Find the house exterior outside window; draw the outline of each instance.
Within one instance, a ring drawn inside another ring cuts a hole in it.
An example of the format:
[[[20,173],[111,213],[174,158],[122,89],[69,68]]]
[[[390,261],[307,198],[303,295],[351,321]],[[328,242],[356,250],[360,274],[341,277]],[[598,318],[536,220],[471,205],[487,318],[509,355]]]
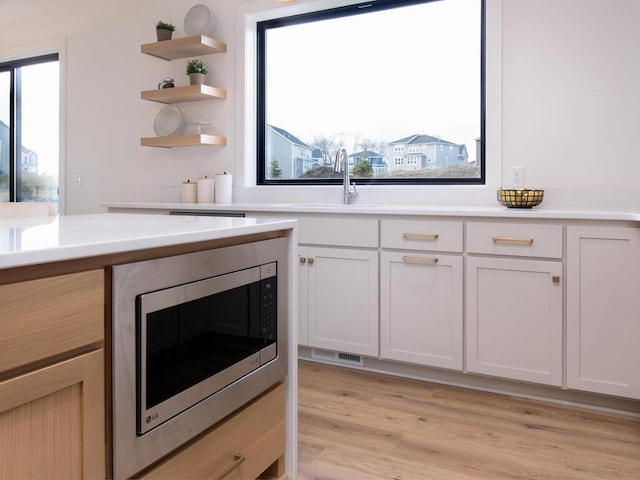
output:
[[[276,165],[285,179],[294,176],[299,176],[310,170],[313,166],[312,148],[301,140],[285,130],[268,124],[267,139],[267,154],[269,159],[269,164],[272,166]],[[268,169],[267,174],[274,170]]]
[[[407,153],[403,159],[405,161],[397,161],[400,157],[396,156],[390,170],[397,171],[408,169],[441,168],[455,166],[464,166],[468,165],[468,157],[466,146],[447,141],[434,136],[416,134],[394,141],[389,144],[395,152],[398,148],[406,149]],[[420,152],[417,156],[414,152]]]

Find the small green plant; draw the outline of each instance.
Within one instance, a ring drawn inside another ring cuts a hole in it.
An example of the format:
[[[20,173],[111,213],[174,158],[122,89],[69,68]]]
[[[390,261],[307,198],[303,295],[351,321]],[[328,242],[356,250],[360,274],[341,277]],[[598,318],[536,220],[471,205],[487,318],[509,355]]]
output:
[[[156,25],[156,29],[162,29],[172,31],[172,32],[175,31],[175,27],[176,28],[172,23],[168,22],[158,21]]]
[[[186,68],[186,75],[197,73],[208,74],[208,68],[206,64],[201,60],[197,59],[193,59],[188,61]]]

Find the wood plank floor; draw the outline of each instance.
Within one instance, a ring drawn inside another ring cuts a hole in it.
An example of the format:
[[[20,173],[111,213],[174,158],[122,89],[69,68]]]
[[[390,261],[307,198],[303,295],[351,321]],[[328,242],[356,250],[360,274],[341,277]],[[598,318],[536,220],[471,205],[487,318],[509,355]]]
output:
[[[377,374],[301,360],[299,366],[299,480],[368,480],[391,479],[403,480],[506,479],[640,479],[640,418],[613,414],[529,400]]]

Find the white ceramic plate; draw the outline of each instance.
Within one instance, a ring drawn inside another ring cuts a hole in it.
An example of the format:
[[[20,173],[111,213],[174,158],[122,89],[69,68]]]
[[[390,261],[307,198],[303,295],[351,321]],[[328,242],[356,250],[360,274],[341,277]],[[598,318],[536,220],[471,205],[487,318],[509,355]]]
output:
[[[212,36],[214,32],[214,20],[208,7],[202,4],[197,4],[190,9],[187,13],[184,20],[184,30],[187,35],[203,35]]]
[[[157,135],[161,137],[169,136],[178,134],[182,129],[184,121],[181,110],[176,105],[170,105],[163,108],[156,116],[154,122],[154,130]]]

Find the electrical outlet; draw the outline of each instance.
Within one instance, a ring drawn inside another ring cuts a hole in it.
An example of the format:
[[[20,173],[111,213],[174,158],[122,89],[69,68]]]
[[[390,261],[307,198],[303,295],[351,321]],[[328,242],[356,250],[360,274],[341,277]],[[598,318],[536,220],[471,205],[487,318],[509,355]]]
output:
[[[524,188],[524,167],[512,167],[510,170],[510,174],[511,186],[514,188]]]

